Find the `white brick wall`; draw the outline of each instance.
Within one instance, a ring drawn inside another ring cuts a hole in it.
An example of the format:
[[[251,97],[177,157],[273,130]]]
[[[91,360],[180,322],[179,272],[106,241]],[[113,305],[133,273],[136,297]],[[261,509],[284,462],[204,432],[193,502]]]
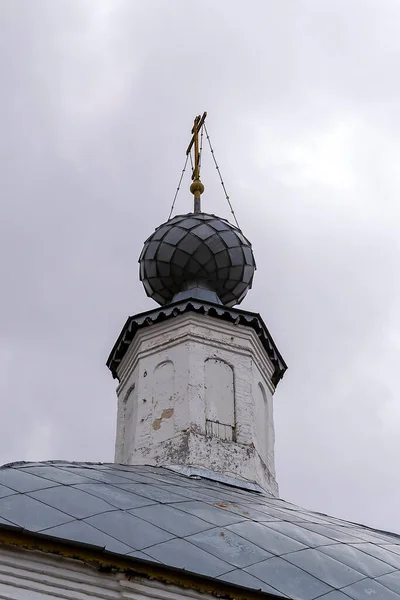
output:
[[[271,381],[273,366],[253,329],[242,325],[235,325],[207,316],[190,313],[141,330],[136,335],[118,369],[119,378],[117,432],[115,461],[121,463],[163,465],[182,464],[204,468],[220,473],[255,482],[276,495],[279,491],[275,480],[273,411],[272,398],[274,387]],[[215,426],[209,421],[220,422],[223,426]],[[231,426],[231,436],[225,427]]]

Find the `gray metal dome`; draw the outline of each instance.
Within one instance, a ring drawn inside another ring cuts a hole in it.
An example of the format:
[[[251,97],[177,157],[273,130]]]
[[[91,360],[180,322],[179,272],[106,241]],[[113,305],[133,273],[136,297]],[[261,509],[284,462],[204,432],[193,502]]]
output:
[[[140,267],[140,278],[148,295],[162,306],[174,300],[177,295],[194,288],[211,291],[216,301],[230,307],[240,303],[251,287],[256,266],[250,242],[243,235],[240,230],[225,220],[214,215],[203,213],[191,213],[175,217],[159,227],[155,231],[146,241],[139,259]]]

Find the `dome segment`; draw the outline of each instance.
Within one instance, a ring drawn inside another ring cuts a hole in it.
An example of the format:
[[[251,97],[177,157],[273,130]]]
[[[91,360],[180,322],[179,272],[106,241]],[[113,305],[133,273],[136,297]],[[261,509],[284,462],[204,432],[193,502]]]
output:
[[[225,220],[210,214],[203,213],[191,214],[177,216],[159,227],[155,231],[146,241],[139,259],[140,267],[140,278],[143,283],[147,295],[162,305],[172,302],[176,296],[185,290],[192,290],[197,287],[214,292],[221,303],[230,307],[240,303],[251,287],[256,266],[250,242],[243,235],[240,230]]]

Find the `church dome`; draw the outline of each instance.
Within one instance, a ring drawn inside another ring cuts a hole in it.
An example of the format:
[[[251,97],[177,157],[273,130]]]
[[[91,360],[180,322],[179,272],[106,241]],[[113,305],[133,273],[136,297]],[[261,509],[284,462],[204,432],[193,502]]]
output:
[[[152,235],[146,240],[139,259],[140,267],[140,278],[148,295],[162,306],[172,302],[178,294],[196,287],[209,290],[214,294],[215,300],[229,307],[240,303],[251,287],[256,266],[250,242],[244,236],[241,231],[226,220],[211,214],[201,213],[190,213],[177,216],[158,227]]]

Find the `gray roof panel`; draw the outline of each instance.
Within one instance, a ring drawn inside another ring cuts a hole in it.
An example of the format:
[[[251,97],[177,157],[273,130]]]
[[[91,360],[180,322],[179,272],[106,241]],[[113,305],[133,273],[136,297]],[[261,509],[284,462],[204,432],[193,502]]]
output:
[[[398,594],[400,594],[400,572],[396,571],[389,574],[386,574],[377,578],[376,581],[382,584]]]
[[[90,481],[94,480],[103,482],[109,484],[125,484],[129,483],[129,480],[121,474],[117,473],[117,472],[106,469],[80,468],[75,467],[73,471],[75,475],[80,475],[84,477]],[[63,467],[59,470],[62,470],[66,467]]]
[[[355,570],[341,562],[316,549],[308,549],[286,555],[284,559],[301,568],[308,573],[322,580],[334,588],[341,588],[361,580],[365,577],[361,572]]]
[[[77,474],[71,469],[66,471],[55,466],[50,466],[45,465],[41,466],[35,466],[24,468],[24,473],[30,473],[59,484],[72,485],[92,482],[92,480]],[[43,489],[41,486],[39,489]]]
[[[369,542],[373,544],[382,544],[386,546],[396,542],[398,536],[391,534],[386,534],[383,532],[372,531],[364,527],[357,526],[352,528],[352,534],[358,537],[361,541],[365,541]]]
[[[400,554],[400,546],[398,545],[392,544],[388,544],[384,546],[386,549],[397,554]]]
[[[211,528],[215,529],[212,525],[194,515],[184,514],[178,509],[169,505],[158,505],[156,511],[153,506],[148,506],[129,511],[130,513],[163,529],[173,534],[178,537],[184,537],[201,532]]]
[[[247,568],[246,571],[253,575],[284,594],[295,600],[313,600],[322,596],[333,589],[323,582],[294,565],[279,557],[275,557]]]
[[[135,516],[120,510],[111,512],[98,514],[87,519],[86,522],[92,525],[101,531],[116,538],[129,546],[134,550],[142,550],[147,547],[159,544],[174,537],[173,535]]]
[[[275,523],[265,523],[268,527],[298,541],[308,547],[320,547],[332,544],[333,541],[319,534],[306,529],[297,523],[286,521],[278,521]]]
[[[41,533],[51,537],[60,538],[71,541],[88,544],[106,549],[107,551],[123,555],[132,552],[132,548],[115,538],[108,535],[83,521],[75,520],[68,523],[44,530]]]
[[[335,544],[328,546],[319,548],[320,552],[328,554],[330,556],[370,577],[376,577],[393,572],[396,568],[370,555],[355,547],[344,544]]]
[[[228,526],[229,530],[234,532],[264,549],[273,554],[279,555],[301,550],[306,548],[306,546],[297,541],[269,528],[266,528],[266,525],[262,523],[248,522],[247,520],[240,523]]]
[[[10,522],[29,531],[38,532],[45,528],[62,524],[72,520],[72,517],[56,509],[26,495],[19,494],[0,499],[0,516]]]
[[[253,508],[252,506],[246,506],[240,503],[235,502],[231,502],[217,503],[217,506],[221,506],[225,510],[239,516],[249,519],[249,518],[257,522],[264,522],[268,523],[277,522],[278,518],[276,516],[270,515],[266,512],[262,512]]]
[[[150,557],[143,552],[141,551],[136,551],[128,553],[128,556],[133,558],[137,558],[148,562],[150,560],[155,563],[161,564],[160,561],[159,561],[153,557]]]
[[[112,507],[128,510],[151,505],[156,503],[155,501],[135,494],[125,489],[103,483],[93,483],[81,484],[74,487],[90,494],[96,498],[99,498],[105,501]]]
[[[350,528],[339,527],[335,528],[329,524],[327,526],[317,523],[312,523],[308,522],[301,525],[308,530],[313,531],[333,540],[334,541],[346,543],[356,543],[363,540],[357,536],[357,532]]]
[[[224,528],[213,528],[213,529],[189,536],[187,540],[210,553],[212,555],[222,558],[233,566],[242,568],[270,558],[272,555],[249,541]]]
[[[0,484],[13,490],[14,491],[23,493],[30,492],[47,487],[51,487],[55,485],[55,483],[37,476],[32,474],[23,472],[17,469],[13,469],[9,472],[6,472],[0,469]]]
[[[189,487],[187,486],[183,487],[176,484],[175,485],[159,483],[158,486],[159,487],[170,492],[174,492],[181,496],[180,500],[202,500],[202,501],[214,503],[220,501],[210,489],[205,489],[200,491],[194,487]]]
[[[399,596],[397,593],[392,591],[374,580],[369,579],[365,579],[343,589],[343,592],[353,600],[364,600],[373,598],[379,600],[398,600]]]
[[[400,600],[400,536],[302,509],[259,491],[252,491],[196,475],[192,476],[164,468],[107,464],[71,463],[57,461],[44,463],[17,463],[0,467],[0,528],[24,528],[26,532],[39,533],[60,541],[67,540],[88,544],[114,553],[184,569],[255,590],[297,600],[313,600],[318,597],[327,600],[370,600],[372,594],[380,600]]]
[[[324,595],[322,598],[325,600],[349,600],[349,596],[346,595],[339,591],[336,591],[336,590]]]
[[[0,525],[6,526],[9,527],[15,527],[15,524],[7,520],[2,517],[0,517]]]
[[[357,548],[362,551],[383,561],[399,570],[400,570],[400,556],[384,546],[370,543],[361,543],[359,544],[351,544],[351,546]]]
[[[182,511],[199,517],[207,522],[217,526],[225,526],[245,520],[245,517],[241,516],[236,516],[228,511],[226,511],[218,506],[199,501],[193,501],[189,502],[185,502],[175,506]]]
[[[157,559],[164,564],[177,568],[183,569],[203,575],[211,577],[216,577],[233,570],[232,566],[224,561],[195,546],[184,539],[176,538],[163,543],[159,544],[145,550],[145,554],[149,556]]]
[[[217,579],[230,583],[244,587],[252,589],[259,590],[266,593],[278,595],[279,597],[286,598],[290,598],[277,590],[268,585],[264,582],[250,574],[240,569],[236,569],[218,577]]]
[[[187,499],[184,495],[185,488],[182,488],[182,494],[177,494],[173,492],[167,487],[163,488],[153,485],[139,483],[135,484],[126,484],[120,485],[121,489],[126,490],[143,497],[162,504],[176,502],[181,502],[187,500]]]
[[[69,515],[78,519],[83,519],[94,514],[103,513],[111,510],[115,510],[115,508],[97,496],[90,495],[80,489],[64,485],[36,491],[29,494],[29,496],[41,501],[42,503],[55,508]]]
[[[16,493],[16,491],[9,488],[5,486],[1,485],[0,486],[0,498],[1,498],[12,495]]]

